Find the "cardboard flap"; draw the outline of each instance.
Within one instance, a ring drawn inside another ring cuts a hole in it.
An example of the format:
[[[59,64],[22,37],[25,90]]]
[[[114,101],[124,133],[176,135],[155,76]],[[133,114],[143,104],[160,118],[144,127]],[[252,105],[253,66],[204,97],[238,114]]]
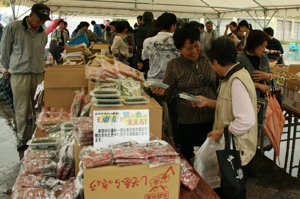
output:
[[[97,43],[93,45],[92,49],[94,50],[105,49],[109,49],[109,44],[107,43]]]
[[[45,71],[45,88],[66,88],[83,87],[87,87],[88,85],[88,81],[85,77],[85,68],[70,68],[72,67],[66,68],[55,67],[53,68],[47,68]]]
[[[287,87],[287,88],[295,91],[299,91],[300,83],[299,79],[295,79],[289,78],[291,79],[286,79],[286,82],[285,87]]]
[[[289,67],[288,73],[289,72],[290,73],[294,73],[295,74],[299,72],[300,72],[300,65],[298,64],[291,64]]]
[[[84,53],[84,48],[83,47],[79,48],[75,48],[76,45],[68,45],[66,49],[66,53],[80,52]]]

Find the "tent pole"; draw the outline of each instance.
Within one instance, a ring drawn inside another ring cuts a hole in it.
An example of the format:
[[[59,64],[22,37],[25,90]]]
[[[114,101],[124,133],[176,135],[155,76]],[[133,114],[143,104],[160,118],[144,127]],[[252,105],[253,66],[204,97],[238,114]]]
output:
[[[216,26],[217,28],[218,26],[218,25],[214,23],[211,19],[204,14],[205,18],[207,18],[210,22],[211,20],[212,24]]]
[[[259,21],[252,16],[249,11],[247,11],[248,15],[257,23],[263,28]]]
[[[274,16],[277,12],[278,11],[275,11],[268,22],[265,26],[265,29],[269,24],[271,20],[272,20]]]
[[[263,29],[265,29],[267,25],[267,10],[264,10],[264,25]]]
[[[10,5],[12,9],[13,19],[14,22],[16,20],[15,9],[15,0],[10,0]]]
[[[283,25],[283,30],[282,28],[283,34],[283,43],[285,40],[285,18],[284,16]]]

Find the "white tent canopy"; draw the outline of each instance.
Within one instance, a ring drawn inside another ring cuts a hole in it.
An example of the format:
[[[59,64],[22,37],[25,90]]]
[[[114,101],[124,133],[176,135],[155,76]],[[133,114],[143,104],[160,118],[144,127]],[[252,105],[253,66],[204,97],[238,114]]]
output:
[[[280,17],[293,17],[300,16],[300,0],[217,0],[6,0],[6,1],[16,5],[23,5],[31,7],[34,3],[43,3],[50,7],[53,13],[64,15],[75,15],[113,17],[125,16],[126,17],[133,17],[141,14],[145,11],[152,11],[156,18],[164,12],[173,12],[177,17],[184,18],[212,18],[235,17],[251,16],[258,17],[273,17],[271,16]]]

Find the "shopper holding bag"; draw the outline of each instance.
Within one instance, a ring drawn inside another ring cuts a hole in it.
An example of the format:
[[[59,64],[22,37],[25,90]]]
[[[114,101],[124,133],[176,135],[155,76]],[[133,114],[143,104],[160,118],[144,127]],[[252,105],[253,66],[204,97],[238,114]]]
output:
[[[220,89],[218,95],[217,101],[206,98],[202,96],[198,96],[203,102],[199,104],[192,102],[193,107],[203,107],[207,106],[215,109],[215,119],[213,129],[208,135],[213,141],[218,142],[223,135],[224,131],[228,131],[229,135],[233,136],[235,144],[235,148],[239,151],[242,167],[242,171],[236,176],[245,180],[243,183],[246,183],[247,177],[248,165],[256,153],[257,141],[257,118],[256,114],[257,110],[257,101],[255,87],[253,82],[247,70],[243,68],[242,64],[236,62],[237,58],[234,41],[230,37],[224,36],[214,40],[205,46],[205,51],[211,67],[221,78],[220,83]],[[222,189],[223,182],[220,189],[214,191],[222,198],[246,198],[246,189],[238,193],[233,189],[230,195]],[[223,174],[220,178],[224,178]],[[228,161],[233,159],[228,158]]]

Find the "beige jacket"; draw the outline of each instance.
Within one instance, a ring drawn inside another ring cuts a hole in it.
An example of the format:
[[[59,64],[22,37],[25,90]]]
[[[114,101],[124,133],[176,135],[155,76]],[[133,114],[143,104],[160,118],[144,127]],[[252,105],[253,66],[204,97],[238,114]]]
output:
[[[231,95],[231,85],[234,78],[239,78],[243,83],[247,89],[254,109],[255,113],[257,113],[257,102],[256,91],[252,80],[247,70],[243,68],[239,70],[237,69],[242,65],[238,65],[229,72],[231,74],[227,74],[224,80],[220,80],[220,90],[218,96],[215,114],[215,119],[214,123],[213,130],[217,130],[229,126],[230,122],[234,121],[232,106]],[[236,149],[240,151],[241,161],[243,166],[247,165],[255,155],[257,146],[257,117],[256,119],[256,124],[247,132],[240,136],[236,136],[234,137]]]

